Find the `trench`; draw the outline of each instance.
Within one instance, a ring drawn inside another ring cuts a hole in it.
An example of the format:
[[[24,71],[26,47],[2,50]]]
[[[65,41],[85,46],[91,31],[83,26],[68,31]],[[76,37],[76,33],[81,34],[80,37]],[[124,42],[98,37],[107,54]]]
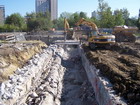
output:
[[[97,103],[95,97],[94,91],[91,85],[88,80],[86,73],[83,66],[82,67],[82,63],[80,55],[78,52],[78,49],[74,48],[68,48],[67,51],[68,53],[64,56],[63,57],[62,64],[66,69],[66,71],[64,75],[63,86],[61,98],[61,105],[97,105]]]
[[[51,66],[45,70],[48,72],[43,72],[41,77],[39,81],[37,86],[35,87],[33,92],[29,94],[25,103],[25,104],[30,105],[98,105],[96,100],[94,91],[87,77],[86,72],[83,67],[82,64],[81,58],[77,48],[73,47],[67,47],[69,46],[65,47],[64,52],[62,55],[57,52],[55,54],[53,58],[53,63],[49,65]]]

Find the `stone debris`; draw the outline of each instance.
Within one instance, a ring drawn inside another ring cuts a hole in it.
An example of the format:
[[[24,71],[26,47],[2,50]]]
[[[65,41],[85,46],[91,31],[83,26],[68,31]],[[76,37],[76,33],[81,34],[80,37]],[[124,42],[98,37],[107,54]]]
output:
[[[8,81],[2,82],[0,86],[0,102],[5,105],[19,104],[17,105],[19,105],[23,97],[26,98],[26,96],[32,89],[34,82],[36,82],[41,76],[47,65],[52,59],[54,51],[51,46],[48,48],[43,50],[43,52],[35,55],[27,64],[27,65],[20,69],[17,69],[15,73],[16,74],[14,74],[10,76]],[[38,94],[32,93],[32,96],[36,97],[37,95]]]
[[[18,68],[13,75],[9,76],[9,80],[6,81],[0,84],[0,104],[5,105],[97,105],[97,103],[94,96],[94,92],[86,76],[86,74],[81,64],[82,64],[80,58],[78,54],[78,50],[76,50],[72,48],[67,48],[65,52],[63,48],[63,47],[55,45],[50,45],[48,48],[44,49],[42,53],[36,54],[31,60],[30,59],[22,69]]]

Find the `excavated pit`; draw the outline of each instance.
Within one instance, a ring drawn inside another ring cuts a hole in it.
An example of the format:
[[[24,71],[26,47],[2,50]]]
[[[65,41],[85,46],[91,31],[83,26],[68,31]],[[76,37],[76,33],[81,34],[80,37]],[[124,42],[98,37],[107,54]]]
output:
[[[82,46],[63,46],[53,45],[47,46],[43,44],[37,44],[38,48],[34,47],[35,43],[29,44],[32,42],[27,43],[23,45],[24,52],[22,49],[17,49],[17,47],[13,47],[13,49],[9,57],[8,51],[2,48],[6,53],[1,52],[1,54],[7,54],[8,57],[4,56],[6,59],[4,63],[1,61],[4,64],[11,62],[11,66],[14,61],[17,61],[16,68],[6,69],[1,66],[1,71],[5,69],[6,70],[10,70],[13,72],[7,75],[5,79],[1,79],[0,88],[0,104],[5,105],[106,105],[139,105],[140,93],[140,86],[139,82],[140,78],[140,51],[139,53],[140,44],[138,43],[133,44],[129,43],[123,43],[114,45],[110,50],[98,49],[92,52],[86,45]],[[26,59],[22,59],[25,58],[24,54],[29,58]],[[29,57],[26,55],[31,55]]]

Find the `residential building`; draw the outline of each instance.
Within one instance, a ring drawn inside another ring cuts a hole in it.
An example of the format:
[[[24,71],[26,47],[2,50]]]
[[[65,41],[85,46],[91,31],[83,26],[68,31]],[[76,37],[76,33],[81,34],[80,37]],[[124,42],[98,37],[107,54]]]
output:
[[[2,5],[0,5],[0,25],[3,25],[4,24],[5,16],[5,7]]]
[[[58,0],[36,0],[36,13],[42,12],[43,13],[47,13],[45,12],[49,11],[51,16],[51,20],[53,20],[57,19],[58,13]]]

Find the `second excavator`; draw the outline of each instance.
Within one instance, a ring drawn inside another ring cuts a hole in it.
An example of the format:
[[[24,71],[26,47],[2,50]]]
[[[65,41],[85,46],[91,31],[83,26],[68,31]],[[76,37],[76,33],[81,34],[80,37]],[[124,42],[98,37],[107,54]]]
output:
[[[115,43],[115,36],[111,34],[101,33],[99,33],[98,28],[96,24],[90,21],[88,21],[83,18],[81,18],[76,24],[77,26],[81,25],[85,25],[91,28],[88,32],[88,42],[89,46],[91,49],[95,49],[97,47],[106,47],[104,48],[109,49],[111,45]]]

